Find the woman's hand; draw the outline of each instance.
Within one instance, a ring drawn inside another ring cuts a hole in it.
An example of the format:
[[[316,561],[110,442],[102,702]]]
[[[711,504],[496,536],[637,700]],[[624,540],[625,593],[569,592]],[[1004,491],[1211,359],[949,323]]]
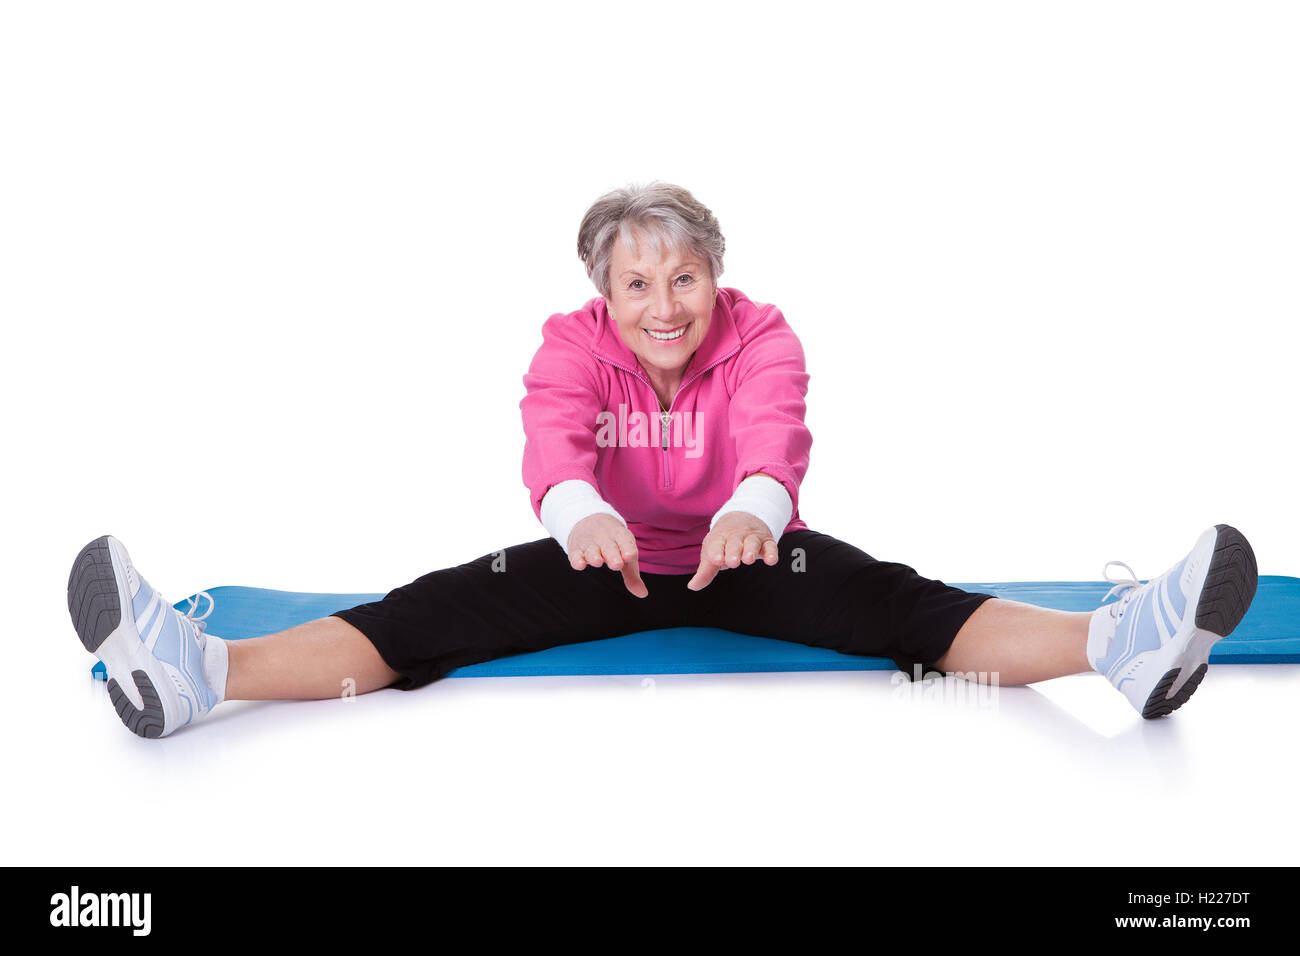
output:
[[[741,563],[752,564],[760,558],[769,566],[775,565],[779,558],[777,543],[767,525],[755,516],[745,512],[735,511],[725,515],[718,520],[703,541],[699,568],[687,586],[690,590],[699,591],[709,584],[721,569],[738,567]]]
[[[636,597],[645,598],[649,591],[639,575],[636,542],[634,536],[622,523],[609,514],[591,514],[577,523],[569,535],[568,552],[571,566],[576,570],[607,565],[611,569],[621,571],[627,589]]]

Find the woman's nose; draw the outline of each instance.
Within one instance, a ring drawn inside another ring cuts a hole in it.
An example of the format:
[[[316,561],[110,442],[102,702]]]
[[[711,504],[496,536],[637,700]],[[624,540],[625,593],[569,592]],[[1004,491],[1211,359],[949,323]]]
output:
[[[675,311],[675,303],[670,289],[662,285],[657,290],[653,303],[653,314],[656,319],[663,321],[671,318]]]

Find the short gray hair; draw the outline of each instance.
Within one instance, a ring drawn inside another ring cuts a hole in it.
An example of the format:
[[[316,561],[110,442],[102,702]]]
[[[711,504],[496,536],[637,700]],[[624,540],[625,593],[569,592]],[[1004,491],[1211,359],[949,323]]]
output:
[[[603,296],[609,298],[611,286],[609,272],[615,240],[620,237],[633,250],[636,232],[641,232],[661,255],[665,244],[670,248],[700,255],[706,260],[715,286],[722,272],[725,243],[716,217],[686,189],[672,184],[654,182],[647,185],[633,185],[608,192],[593,203],[584,216],[580,227],[577,246],[588,275]]]

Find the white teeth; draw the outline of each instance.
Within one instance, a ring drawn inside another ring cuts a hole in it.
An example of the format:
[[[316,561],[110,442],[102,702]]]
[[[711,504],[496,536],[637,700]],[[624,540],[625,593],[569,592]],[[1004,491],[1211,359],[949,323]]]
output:
[[[673,332],[667,333],[657,332],[647,329],[647,333],[653,338],[660,341],[668,341],[676,339],[682,336],[686,329],[686,325]]]

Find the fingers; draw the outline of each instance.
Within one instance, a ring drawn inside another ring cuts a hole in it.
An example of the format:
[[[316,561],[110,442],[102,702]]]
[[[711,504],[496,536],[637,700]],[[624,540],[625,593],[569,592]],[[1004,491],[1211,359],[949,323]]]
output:
[[[648,597],[648,589],[642,580],[639,573],[638,552],[634,536],[625,528],[620,528],[613,534],[613,554],[608,563],[610,568],[621,571],[625,585],[630,593],[639,598]]]
[[[571,566],[576,570],[582,570],[587,567],[601,567],[605,562],[605,554],[600,542],[584,542],[578,544],[570,551],[569,558]]]
[[[728,566],[728,550],[730,538],[724,531],[714,530],[707,535],[702,545],[700,563],[695,574],[687,585],[689,590],[698,591],[709,585],[722,568]],[[738,549],[733,547],[732,551],[738,562]]]
[[[600,552],[602,557],[603,563],[613,570],[620,570],[623,566],[624,560],[620,549],[617,543],[611,540],[608,540],[600,543]]]
[[[707,586],[716,576],[721,567],[706,556],[702,556],[700,564],[695,574],[687,585],[688,590],[698,591]]]
[[[621,570],[625,585],[630,593],[639,598],[644,598],[648,596],[648,589],[640,577],[637,558],[634,554],[626,560]]]
[[[776,554],[776,542],[771,538],[752,531],[748,532],[736,531],[728,534],[724,537],[720,550],[716,549],[712,551],[713,560],[721,567],[735,568],[742,564],[750,565],[761,558],[770,564],[775,562]]]
[[[569,553],[570,565],[576,570],[582,570],[588,567],[604,567],[621,572],[628,591],[638,598],[648,597],[648,589],[639,573],[638,551],[634,535],[617,521],[594,515],[592,527],[584,528],[581,534],[575,532],[570,539],[573,546]]]
[[[729,530],[717,526],[706,538],[701,549],[701,559],[699,567],[687,586],[691,590],[700,590],[708,585],[721,569],[736,568],[742,564],[751,565],[760,560],[770,566],[775,565],[779,559],[777,543],[769,534],[761,533],[751,526]]]
[[[741,554],[743,547],[743,536],[738,533],[732,533],[726,536],[724,548],[725,558],[725,566],[729,568],[734,568],[739,566],[741,562]]]

